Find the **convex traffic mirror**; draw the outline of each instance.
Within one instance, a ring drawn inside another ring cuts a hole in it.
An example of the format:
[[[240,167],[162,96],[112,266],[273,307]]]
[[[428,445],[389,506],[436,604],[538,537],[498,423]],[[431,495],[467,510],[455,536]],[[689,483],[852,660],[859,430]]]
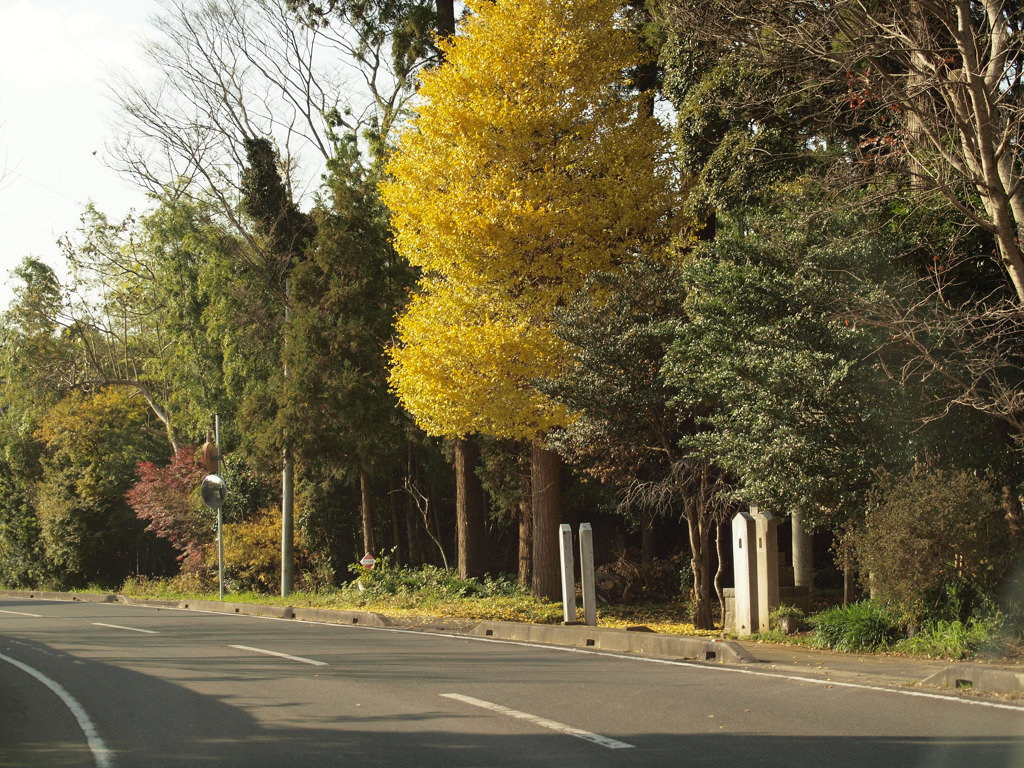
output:
[[[217,475],[208,475],[203,481],[201,487],[201,495],[204,503],[210,508],[215,510],[221,508],[226,500],[227,492],[226,485],[221,477]]]

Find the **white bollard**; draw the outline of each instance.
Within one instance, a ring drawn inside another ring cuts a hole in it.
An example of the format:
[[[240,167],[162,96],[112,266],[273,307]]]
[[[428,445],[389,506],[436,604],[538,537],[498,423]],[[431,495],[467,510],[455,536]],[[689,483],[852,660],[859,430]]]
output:
[[[562,574],[563,611],[564,623],[568,624],[577,622],[575,587],[576,587],[572,549],[572,533],[571,526],[563,523],[560,527],[560,547]]]
[[[580,543],[581,575],[583,603],[584,623],[589,626],[597,626],[596,605],[596,585],[593,546],[593,531],[590,523],[582,523],[579,530]]]

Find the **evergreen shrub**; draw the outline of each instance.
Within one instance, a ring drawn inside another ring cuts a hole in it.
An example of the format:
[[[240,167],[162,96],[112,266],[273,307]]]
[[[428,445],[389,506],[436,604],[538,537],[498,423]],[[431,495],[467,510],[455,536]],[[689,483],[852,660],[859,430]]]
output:
[[[816,646],[845,652],[872,652],[890,647],[904,636],[899,624],[881,604],[871,599],[826,610],[811,619],[814,630]]]
[[[995,490],[987,479],[962,471],[949,472],[918,467],[906,475],[884,477],[871,497],[866,522],[854,535],[854,545],[863,578],[870,584],[871,594],[913,626],[935,619],[964,622],[990,614],[994,597],[1013,563],[1014,547],[1010,526]]]

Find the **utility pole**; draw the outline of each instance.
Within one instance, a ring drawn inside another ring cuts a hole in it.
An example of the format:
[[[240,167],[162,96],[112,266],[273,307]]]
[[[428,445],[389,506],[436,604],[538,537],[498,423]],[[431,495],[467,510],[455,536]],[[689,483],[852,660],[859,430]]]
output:
[[[294,500],[294,463],[286,432],[283,453],[282,491],[281,584],[281,597],[287,597],[293,589],[294,526],[293,510]],[[291,317],[290,307],[291,293],[291,282],[288,278],[286,285],[284,344],[287,344],[287,335]],[[286,354],[283,373],[286,381],[289,374]]]

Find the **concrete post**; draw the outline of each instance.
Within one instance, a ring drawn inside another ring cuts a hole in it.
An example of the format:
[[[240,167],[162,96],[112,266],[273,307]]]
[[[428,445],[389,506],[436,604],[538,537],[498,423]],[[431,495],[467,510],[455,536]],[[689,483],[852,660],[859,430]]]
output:
[[[581,573],[584,621],[587,626],[597,626],[596,607],[596,587],[593,545],[593,533],[591,523],[582,523],[579,530],[580,544]]]
[[[792,561],[794,569],[794,587],[807,587],[809,599],[813,600],[813,541],[812,536],[804,526],[802,514],[795,512],[791,515],[792,529]]]
[[[738,637],[749,636],[755,629],[757,618],[757,601],[758,593],[756,581],[757,575],[756,542],[755,521],[747,511],[739,511],[732,520],[733,555],[735,590],[735,623],[734,630]]]
[[[572,550],[572,533],[571,526],[567,524],[560,524],[560,545],[563,606],[564,623],[575,623],[577,619],[576,609],[574,564]]]
[[[757,565],[757,632],[768,632],[770,628],[769,614],[779,603],[778,527],[780,520],[767,512],[760,511],[756,505],[751,505],[750,510],[755,522]]]

